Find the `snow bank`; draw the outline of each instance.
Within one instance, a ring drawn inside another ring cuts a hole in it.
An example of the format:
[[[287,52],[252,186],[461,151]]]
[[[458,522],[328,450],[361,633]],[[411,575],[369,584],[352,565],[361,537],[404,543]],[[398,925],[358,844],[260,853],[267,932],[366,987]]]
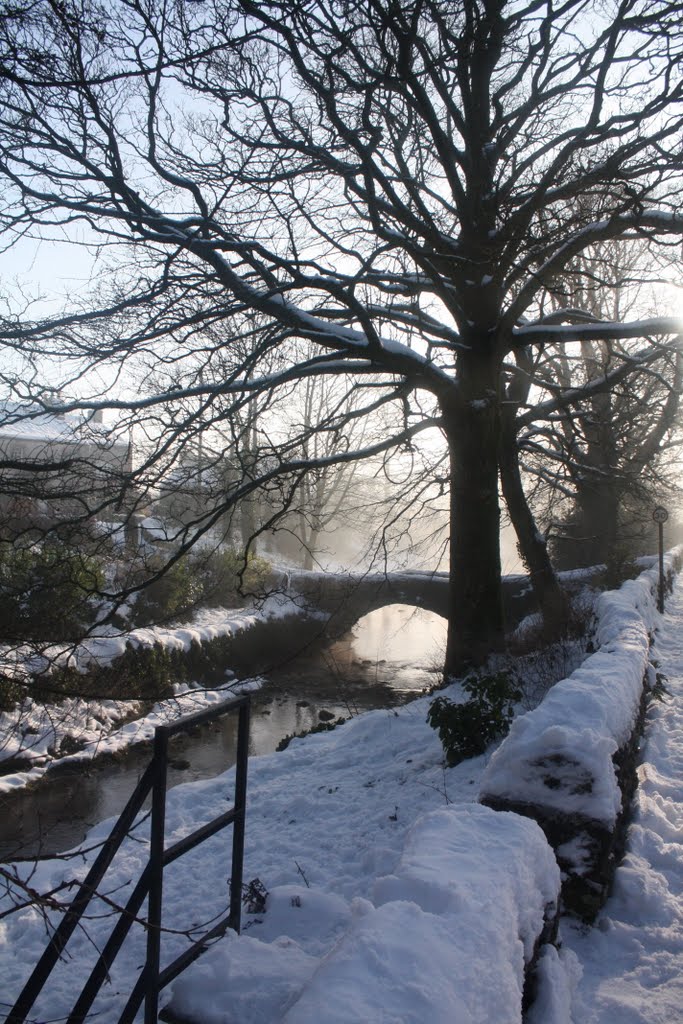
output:
[[[236,682],[232,671],[226,668],[225,681],[206,687],[195,679],[193,685],[177,684],[173,697],[158,703],[151,710],[144,702],[127,699],[90,699],[69,696],[54,704],[32,699],[30,678],[26,665],[19,661],[17,652],[4,652],[5,658],[14,653],[18,658],[13,670],[15,676],[22,674],[27,693],[13,710],[0,713],[0,773],[4,762],[12,762],[15,770],[0,775],[0,793],[23,786],[36,780],[57,763],[90,759],[101,754],[112,754],[131,744],[151,739],[155,727],[225,698],[229,694],[258,688],[264,682],[259,678]],[[248,632],[258,622],[283,618],[301,613],[296,604],[286,596],[274,594],[258,609],[226,609],[221,607],[199,610],[191,622],[167,627],[145,627],[126,632],[119,631],[90,637],[76,647],[50,648],[41,659],[28,666],[36,671],[44,670],[51,662],[72,667],[84,672],[111,665],[131,646],[143,650],[157,648],[188,652],[193,644],[206,645],[219,638]],[[69,746],[78,752],[64,756]],[[141,717],[122,725],[133,715]]]
[[[515,719],[508,736],[494,754],[483,777],[479,799],[493,807],[515,809],[531,815],[542,823],[564,866],[575,874],[589,876],[591,858],[611,859],[607,835],[613,836],[629,791],[618,771],[625,752],[634,743],[643,707],[643,682],[648,667],[650,637],[656,618],[657,569],[649,569],[616,591],[603,593],[598,600],[597,650],[571,676],[555,685],[537,708]],[[666,570],[672,573],[679,552],[667,555]]]
[[[16,770],[0,775],[0,794],[20,788],[36,781],[57,764],[61,766],[90,761],[99,756],[116,754],[134,744],[153,741],[156,726],[165,725],[236,695],[257,690],[264,684],[261,676],[244,680],[228,680],[223,685],[213,688],[179,685],[174,696],[156,703],[145,712],[143,702],[105,700],[91,701],[79,698],[68,698],[55,705],[41,705],[27,700],[20,706],[20,714],[0,716],[0,771],[3,763],[17,757]],[[80,748],[72,754],[60,754],[65,740],[72,738]],[[7,721],[18,723],[13,730],[7,727]],[[124,720],[132,714],[141,715],[131,721]]]
[[[65,662],[85,672],[94,663],[98,665],[109,664],[124,653],[127,646],[150,648],[156,645],[173,650],[188,651],[193,643],[204,644],[223,636],[229,636],[246,631],[263,619],[278,617],[288,614],[296,614],[300,611],[294,603],[276,595],[257,610],[248,608],[228,609],[221,607],[199,609],[191,621],[166,627],[158,626],[139,627],[128,631],[118,631],[110,635],[95,635],[84,640]]]
[[[288,1024],[357,1024],[361,1021],[449,1024],[520,1024],[526,973],[539,943],[547,940],[554,928],[560,881],[559,868],[540,828],[532,820],[474,805],[453,805],[421,816],[409,832],[394,874],[376,880],[372,901],[356,897],[348,906],[343,899],[311,890],[272,894],[264,917],[273,941],[233,936],[206,954],[175,983],[169,1008],[176,1018],[212,1024],[282,1020]],[[329,933],[344,929],[330,952],[314,959],[301,948],[307,919],[326,922]]]
[[[681,579],[668,605],[653,650],[665,679],[664,699],[651,704],[648,713],[632,821],[629,828],[627,853],[616,872],[612,894],[600,916],[597,928],[584,929],[567,920],[562,923],[563,952],[575,956],[584,969],[574,999],[572,1021],[594,1024],[656,1024],[680,1022],[683,1017],[683,979],[681,969],[683,949],[683,747],[683,583]],[[547,1024],[542,1016],[532,1024]]]

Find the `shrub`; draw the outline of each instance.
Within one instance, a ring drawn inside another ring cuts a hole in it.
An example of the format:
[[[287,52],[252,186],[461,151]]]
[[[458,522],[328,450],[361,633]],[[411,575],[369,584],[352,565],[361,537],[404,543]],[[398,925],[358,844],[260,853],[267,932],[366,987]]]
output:
[[[528,710],[536,706],[555,683],[571,674],[592,650],[596,624],[593,595],[582,595],[573,599],[567,606],[565,619],[549,629],[540,614],[529,617],[521,623],[508,639],[508,653],[515,661],[515,669],[522,695],[523,706]]]
[[[437,697],[429,706],[427,721],[438,733],[444,749],[448,765],[453,766],[466,759],[483,753],[491,742],[507,734],[514,714],[514,704],[521,699],[521,691],[517,680],[510,673],[503,671],[486,675],[471,675],[462,684],[462,688],[471,695],[470,699],[462,703],[455,703],[445,696]]]
[[[256,593],[261,589],[270,571],[270,566],[265,560],[256,556],[250,556],[246,559],[231,549],[221,549],[209,552],[201,551],[188,553],[142,589],[135,605],[133,616],[136,624],[143,625],[187,617],[197,606],[239,605],[245,595]],[[162,570],[163,563],[158,559],[149,565],[152,570]]]
[[[93,599],[101,590],[104,582],[104,570],[99,560],[55,539],[39,544],[24,546],[5,543],[0,544],[0,639],[11,640],[58,641],[76,640],[94,619],[96,605]]]
[[[195,563],[200,573],[203,590],[203,603],[213,606],[235,603],[240,597],[253,595],[262,591],[270,571],[270,564],[264,559],[250,552],[246,559],[232,549],[213,550],[207,558],[199,553],[195,556]]]
[[[200,603],[203,595],[202,582],[189,557],[186,556],[173,564],[160,575],[144,586],[137,599],[133,613],[135,624],[142,625],[176,619],[186,616]],[[149,568],[158,571],[163,567],[159,564],[152,563]]]
[[[597,579],[595,585],[608,590],[617,589],[628,579],[635,579],[642,570],[635,560],[634,556],[623,550],[618,549],[609,553],[606,559],[606,566],[604,571]]]

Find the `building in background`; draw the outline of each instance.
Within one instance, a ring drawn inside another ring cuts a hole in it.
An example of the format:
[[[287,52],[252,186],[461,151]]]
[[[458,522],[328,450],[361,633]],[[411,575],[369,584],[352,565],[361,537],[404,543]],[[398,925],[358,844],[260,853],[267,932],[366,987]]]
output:
[[[103,423],[101,412],[86,416],[64,412],[57,406],[51,408],[7,402],[0,402],[0,523],[4,539],[28,527],[48,525],[57,521],[73,518],[84,520],[90,517],[111,521],[123,507],[125,490],[133,468],[132,441]]]

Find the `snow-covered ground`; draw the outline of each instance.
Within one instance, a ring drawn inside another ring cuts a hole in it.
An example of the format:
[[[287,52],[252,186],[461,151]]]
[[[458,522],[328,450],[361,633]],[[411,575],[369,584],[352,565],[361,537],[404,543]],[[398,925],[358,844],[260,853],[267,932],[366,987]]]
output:
[[[425,722],[429,698],[422,698],[397,710],[367,712],[332,732],[294,741],[283,753],[251,759],[244,880],[258,878],[270,894],[264,912],[245,915],[242,936],[229,935],[187,971],[163,997],[204,1024],[275,1024],[281,1020],[378,1024],[420,1024],[447,1019],[451,1024],[495,1024],[519,1019],[518,1009],[500,1016],[500,993],[519,995],[522,944],[538,924],[539,905],[552,894],[555,870],[533,822],[520,826],[508,865],[529,861],[529,873],[488,871],[483,849],[511,849],[505,820],[526,821],[475,807],[480,778],[493,752],[445,770],[438,738]],[[636,819],[630,832],[630,852],[618,874],[615,893],[592,930],[562,922],[560,952],[548,948],[542,960],[540,993],[528,1024],[659,1024],[683,1021],[681,977],[683,965],[683,803],[680,790],[683,750],[683,587],[677,584],[654,649],[671,695],[650,711]],[[187,943],[183,933],[215,918],[227,901],[226,882],[229,838],[220,835],[169,867],[165,875],[163,960],[172,959]],[[31,1019],[46,1022],[66,1015],[97,947],[113,925],[106,907],[100,904],[69,945],[69,958],[59,965]],[[0,999],[8,1009],[46,942],[45,917],[34,905],[0,918]],[[217,779],[176,788],[168,794],[167,844],[213,816],[231,799],[232,772]],[[103,1023],[115,1020],[144,960],[142,928],[134,928],[94,1009]],[[118,903],[146,863],[143,823],[122,850],[107,881],[108,898]],[[47,891],[81,874],[91,854],[15,867],[36,891]],[[449,862],[469,854],[467,884],[449,876]],[[461,913],[470,939],[449,952]],[[105,836],[111,823],[102,823],[87,837],[86,848]],[[0,907],[0,915],[21,895],[11,884]],[[426,830],[432,855],[419,842]]]

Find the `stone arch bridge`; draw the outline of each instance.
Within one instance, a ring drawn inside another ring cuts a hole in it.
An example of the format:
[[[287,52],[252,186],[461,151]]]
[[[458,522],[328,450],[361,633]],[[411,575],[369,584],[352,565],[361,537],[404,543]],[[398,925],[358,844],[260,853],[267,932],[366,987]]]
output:
[[[276,577],[276,588],[302,605],[302,610],[320,614],[328,618],[326,633],[339,636],[354,626],[358,620],[370,612],[391,604],[405,604],[425,609],[445,618],[448,614],[448,574],[440,572],[332,573],[299,570],[279,571]],[[505,576],[503,586],[507,626],[513,626],[536,608],[532,590],[527,576]]]

